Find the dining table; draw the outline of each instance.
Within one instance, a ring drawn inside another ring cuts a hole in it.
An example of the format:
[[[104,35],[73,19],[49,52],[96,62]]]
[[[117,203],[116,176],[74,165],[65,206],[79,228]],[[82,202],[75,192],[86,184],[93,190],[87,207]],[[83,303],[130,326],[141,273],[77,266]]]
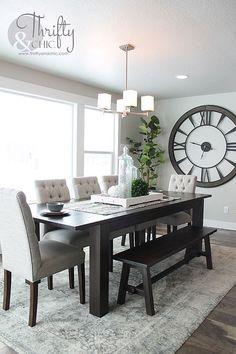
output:
[[[36,232],[39,236],[40,224],[48,224],[54,227],[62,228],[70,230],[89,230],[88,237],[90,238],[89,243],[89,277],[90,281],[89,286],[89,313],[100,318],[109,312],[109,268],[110,240],[130,232],[141,232],[141,230],[152,226],[158,224],[158,218],[170,215],[174,213],[187,210],[191,210],[192,216],[192,225],[201,227],[203,226],[204,204],[204,200],[212,195],[206,194],[197,194],[174,192],[163,191],[164,195],[170,198],[169,199],[157,202],[147,203],[136,208],[123,208],[118,212],[107,215],[103,215],[92,212],[73,210],[69,210],[68,215],[60,216],[48,216],[42,215],[42,211],[46,208],[45,204],[31,204],[30,206],[33,218],[35,222]]]

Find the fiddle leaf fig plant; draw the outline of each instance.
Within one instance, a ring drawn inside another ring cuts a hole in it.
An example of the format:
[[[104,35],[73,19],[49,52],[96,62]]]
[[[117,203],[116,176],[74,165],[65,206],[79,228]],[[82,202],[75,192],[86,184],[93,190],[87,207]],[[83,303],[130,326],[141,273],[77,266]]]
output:
[[[141,124],[139,127],[139,132],[143,137],[142,142],[135,141],[131,138],[127,137],[129,148],[130,153],[135,156],[139,164],[138,169],[140,173],[140,177],[145,181],[146,181],[150,189],[155,186],[157,177],[158,177],[157,168],[161,163],[165,162],[164,157],[164,151],[158,143],[156,139],[161,132],[161,129],[159,119],[157,116],[153,115],[148,122],[145,119],[141,118]]]

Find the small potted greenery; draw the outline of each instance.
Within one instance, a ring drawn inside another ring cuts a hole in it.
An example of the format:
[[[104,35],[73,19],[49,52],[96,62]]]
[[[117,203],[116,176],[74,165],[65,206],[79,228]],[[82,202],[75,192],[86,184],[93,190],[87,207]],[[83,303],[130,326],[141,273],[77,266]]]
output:
[[[136,197],[141,196],[148,195],[148,185],[145,181],[140,178],[137,178],[132,181],[131,189],[131,193],[132,197]]]

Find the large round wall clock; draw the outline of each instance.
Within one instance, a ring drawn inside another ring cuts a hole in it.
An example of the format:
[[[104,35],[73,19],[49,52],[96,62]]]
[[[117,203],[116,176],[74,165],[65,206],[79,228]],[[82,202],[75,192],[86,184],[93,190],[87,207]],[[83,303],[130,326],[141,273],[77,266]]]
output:
[[[172,165],[178,174],[189,174],[197,176],[197,185],[201,187],[215,187],[224,184],[233,178],[236,174],[236,117],[233,113],[226,109],[218,106],[210,105],[205,105],[193,108],[180,117],[174,126],[170,135],[169,142],[169,154]]]

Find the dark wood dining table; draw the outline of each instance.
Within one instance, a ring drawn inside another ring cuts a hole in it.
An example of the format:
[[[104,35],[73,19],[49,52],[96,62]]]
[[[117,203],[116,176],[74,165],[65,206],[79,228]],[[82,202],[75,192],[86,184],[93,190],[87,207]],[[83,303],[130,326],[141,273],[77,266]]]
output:
[[[127,209],[118,213],[107,215],[101,215],[80,211],[70,210],[69,216],[59,217],[49,217],[41,215],[42,210],[45,210],[45,205],[41,204],[31,204],[30,206],[36,227],[36,231],[39,235],[39,223],[48,224],[61,228],[72,230],[88,229],[90,237],[90,255],[89,259],[90,265],[90,278],[89,297],[90,313],[98,317],[102,317],[109,312],[109,267],[110,239],[123,235],[124,232],[135,231],[140,232],[141,228],[146,228],[156,224],[158,218],[169,215],[176,212],[192,209],[192,222],[193,226],[203,226],[204,199],[212,196],[208,194],[196,194],[184,193],[164,192],[164,194],[178,199],[156,204],[151,203],[142,207],[135,209]]]

